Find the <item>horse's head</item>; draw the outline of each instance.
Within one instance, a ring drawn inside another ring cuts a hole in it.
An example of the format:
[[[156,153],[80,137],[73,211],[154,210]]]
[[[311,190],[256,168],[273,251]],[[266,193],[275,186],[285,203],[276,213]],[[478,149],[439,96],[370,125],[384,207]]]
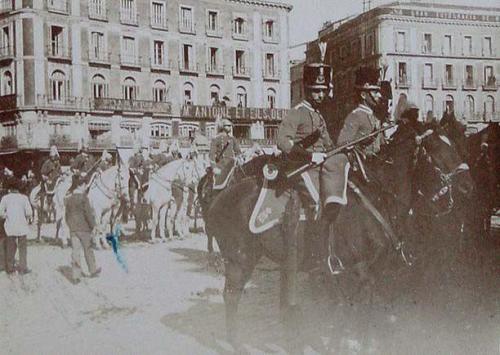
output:
[[[240,178],[252,176],[257,176],[262,175],[262,170],[265,165],[272,160],[275,159],[274,155],[262,154],[264,155],[259,155],[254,157],[250,160],[239,167],[236,171],[238,177]]]

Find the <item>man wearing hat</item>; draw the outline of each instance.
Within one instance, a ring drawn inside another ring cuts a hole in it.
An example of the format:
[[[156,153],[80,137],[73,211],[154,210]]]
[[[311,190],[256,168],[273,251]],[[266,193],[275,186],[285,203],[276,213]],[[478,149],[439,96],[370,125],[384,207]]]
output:
[[[98,169],[102,172],[110,168],[111,166],[112,159],[112,155],[105,149],[102,153],[101,158],[98,165]]]
[[[218,134],[212,140],[210,145],[209,160],[210,158],[212,172],[214,176],[214,184],[213,188],[217,190],[223,189],[226,185],[231,172],[234,168],[237,160],[241,154],[241,150],[237,139],[231,135],[232,129],[232,124],[230,120],[226,118],[220,118],[216,121],[216,125]]]
[[[50,149],[49,157],[43,164],[40,171],[42,178],[42,183],[41,187],[42,191],[52,190],[54,188],[55,184],[59,177],[62,173],[62,171],[59,159],[59,154],[56,146],[54,144]],[[48,184],[51,186],[46,186]]]
[[[88,183],[89,176],[87,176],[91,170],[95,167],[95,161],[92,155],[89,154],[88,148],[86,145],[82,145],[80,149],[79,148],[79,153],[74,159],[71,163],[71,170],[73,174],[72,186],[70,187],[69,192],[73,191],[77,186],[77,177],[83,179]]]

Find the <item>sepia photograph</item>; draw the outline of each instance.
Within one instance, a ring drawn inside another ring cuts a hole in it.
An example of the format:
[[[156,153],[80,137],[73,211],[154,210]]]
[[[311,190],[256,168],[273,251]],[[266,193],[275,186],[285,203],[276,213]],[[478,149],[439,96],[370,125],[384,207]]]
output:
[[[500,1],[494,0],[0,0],[0,355],[135,355],[326,354],[419,355],[423,354],[500,355],[500,83]]]

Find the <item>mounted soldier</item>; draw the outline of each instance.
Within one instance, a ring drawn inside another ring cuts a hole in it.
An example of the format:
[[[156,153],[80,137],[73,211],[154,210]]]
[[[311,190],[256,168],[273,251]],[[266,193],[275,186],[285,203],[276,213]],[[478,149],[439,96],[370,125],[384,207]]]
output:
[[[140,202],[144,194],[148,180],[149,174],[150,165],[149,152],[145,152],[145,148],[135,144],[134,149],[134,155],[129,158],[128,165],[130,172],[131,172],[129,180],[129,193],[131,198],[132,204],[132,208],[134,208],[134,204]]]
[[[214,183],[213,188],[217,190],[223,189],[227,185],[228,179],[231,175],[241,154],[241,150],[238,141],[231,135],[232,129],[232,124],[230,120],[226,118],[221,118],[216,123],[218,135],[212,139],[210,146],[209,158],[211,164],[211,168],[209,172],[213,174]]]
[[[59,159],[59,154],[56,146],[54,144],[50,149],[49,157],[43,164],[41,168],[40,173],[42,178],[41,185],[41,192],[45,193],[48,191],[53,191],[56,184],[58,180],[62,173],[61,165]]]
[[[94,158],[89,152],[88,148],[86,144],[82,144],[79,149],[79,153],[73,160],[71,164],[71,170],[73,174],[73,178],[72,185],[69,190],[70,193],[77,187],[78,179],[84,179],[88,185],[91,177],[89,174],[96,166],[96,163]]]
[[[112,155],[106,150],[105,149],[102,153],[102,154],[97,167],[98,169],[101,173],[110,168],[112,164]]]

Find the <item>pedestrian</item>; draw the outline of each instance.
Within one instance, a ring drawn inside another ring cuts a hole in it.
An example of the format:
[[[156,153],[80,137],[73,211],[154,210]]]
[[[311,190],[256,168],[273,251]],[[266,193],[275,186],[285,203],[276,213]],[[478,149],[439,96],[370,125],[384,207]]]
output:
[[[4,226],[6,237],[4,242],[5,252],[6,270],[8,274],[12,274],[17,270],[19,274],[25,274],[30,272],[27,266],[27,236],[30,231],[28,220],[32,218],[33,212],[28,197],[19,192],[19,181],[13,176],[8,182],[8,193],[0,200],[0,216],[5,219]],[[19,261],[17,269],[15,266],[15,254],[19,247]]]
[[[66,209],[65,216],[67,224],[69,228],[72,247],[72,282],[79,283],[82,276],[81,261],[81,253],[82,249],[88,268],[91,277],[97,277],[101,271],[101,268],[97,268],[94,253],[91,247],[92,233],[96,225],[94,213],[89,200],[85,192],[86,186],[86,182],[84,178],[78,178],[76,181],[76,188],[65,200],[65,205]]]

